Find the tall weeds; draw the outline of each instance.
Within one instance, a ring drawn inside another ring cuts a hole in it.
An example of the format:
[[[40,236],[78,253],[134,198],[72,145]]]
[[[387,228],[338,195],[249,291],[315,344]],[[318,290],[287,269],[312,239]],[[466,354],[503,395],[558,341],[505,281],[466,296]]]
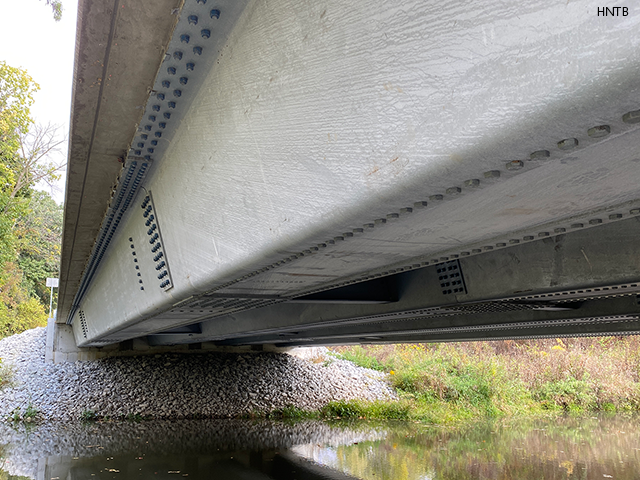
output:
[[[598,338],[532,340],[436,344],[416,344],[339,347],[334,349],[340,356],[363,366],[388,372],[393,385],[404,399],[412,402],[412,416],[439,422],[481,415],[488,416],[534,412],[544,410],[563,410],[575,412],[602,410],[609,411],[640,410],[640,340],[636,337],[602,337]]]

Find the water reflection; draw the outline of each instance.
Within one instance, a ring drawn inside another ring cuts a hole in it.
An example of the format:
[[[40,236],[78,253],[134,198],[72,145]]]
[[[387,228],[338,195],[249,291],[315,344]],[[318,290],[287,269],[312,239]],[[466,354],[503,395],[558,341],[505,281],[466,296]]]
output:
[[[239,421],[204,421],[113,423],[82,425],[40,425],[30,429],[0,425],[0,480],[14,479],[20,476],[41,480],[156,479],[274,479],[301,480],[358,478],[380,480],[413,479],[640,479],[640,435],[636,418],[608,417],[604,418],[501,421],[478,424],[454,431],[404,422],[374,424],[366,422],[350,423]],[[323,466],[314,465],[306,458]]]
[[[275,467],[277,476],[271,478],[290,478],[298,459],[286,450],[300,444],[337,446],[341,444],[382,439],[389,433],[383,428],[354,428],[343,425],[330,425],[320,422],[293,423],[264,421],[213,420],[209,421],[166,421],[133,423],[129,422],[81,424],[50,424],[27,427],[23,425],[13,428],[0,423],[0,480],[20,476],[41,480],[168,478],[188,477],[192,480],[217,478],[232,479],[260,479],[272,474]]]
[[[360,442],[356,444],[325,447],[310,445],[294,447],[293,451],[315,461],[363,479],[383,480],[408,479],[557,479],[640,479],[640,431],[636,418],[607,417],[582,419],[572,418],[557,418],[550,420],[538,420],[504,421],[479,424],[458,431],[438,430],[415,425],[397,424],[383,440]]]

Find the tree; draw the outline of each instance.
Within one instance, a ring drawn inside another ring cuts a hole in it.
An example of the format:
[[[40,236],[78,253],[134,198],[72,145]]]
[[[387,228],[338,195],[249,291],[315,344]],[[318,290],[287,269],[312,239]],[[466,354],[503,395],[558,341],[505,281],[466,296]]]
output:
[[[60,179],[57,172],[64,168],[67,163],[63,162],[56,163],[48,160],[53,153],[60,151],[58,147],[65,142],[65,138],[59,138],[57,134],[59,128],[50,124],[45,126],[35,125],[27,132],[18,137],[19,151],[10,161],[13,172],[13,187],[6,190],[10,199],[24,196],[27,190],[39,182],[44,181],[50,184],[54,180]]]
[[[62,12],[63,8],[61,2],[57,0],[46,0],[46,4],[52,8],[53,14],[55,21],[60,21],[62,17]]]
[[[50,292],[46,284],[46,277],[58,277],[60,260],[63,217],[63,207],[55,202],[47,192],[39,191],[33,191],[31,194],[28,212],[18,220],[15,229],[15,233],[18,252],[18,265],[23,274],[23,286],[30,296],[39,298],[43,305],[48,305]]]
[[[0,62],[0,337],[17,333],[47,322],[45,307],[48,303],[48,292],[44,283],[47,276],[57,276],[59,261],[62,224],[62,208],[55,203],[47,193],[35,191],[34,186],[41,181],[53,181],[64,164],[51,162],[51,156],[65,140],[58,138],[56,126],[36,126],[29,115],[34,94],[39,88],[26,71],[8,66],[5,62]]]
[[[15,191],[16,175],[20,161],[18,156],[23,139],[29,133],[29,128],[33,122],[30,116],[30,108],[34,100],[33,96],[39,87],[28,74],[25,70],[8,66],[5,61],[0,61],[0,283],[2,279],[2,268],[5,263],[14,260],[16,256],[14,245],[13,229],[16,221],[24,212],[25,207],[23,203],[15,201],[16,197],[25,192]]]

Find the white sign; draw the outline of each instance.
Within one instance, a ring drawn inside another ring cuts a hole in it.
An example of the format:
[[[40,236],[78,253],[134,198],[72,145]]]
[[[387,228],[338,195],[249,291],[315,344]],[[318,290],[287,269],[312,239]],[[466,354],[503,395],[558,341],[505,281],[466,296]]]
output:
[[[47,278],[46,281],[46,287],[51,287],[55,288],[59,286],[59,279],[57,278]]]

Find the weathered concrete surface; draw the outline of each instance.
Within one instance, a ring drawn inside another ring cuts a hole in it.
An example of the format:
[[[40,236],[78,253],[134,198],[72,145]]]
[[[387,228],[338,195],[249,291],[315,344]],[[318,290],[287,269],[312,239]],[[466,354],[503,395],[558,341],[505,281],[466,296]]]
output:
[[[70,133],[60,280],[58,321],[64,323],[101,224],[125,156],[146,102],[177,18],[175,10],[180,7],[182,0],[156,0],[149,2],[138,0],[79,0],[78,19]]]

